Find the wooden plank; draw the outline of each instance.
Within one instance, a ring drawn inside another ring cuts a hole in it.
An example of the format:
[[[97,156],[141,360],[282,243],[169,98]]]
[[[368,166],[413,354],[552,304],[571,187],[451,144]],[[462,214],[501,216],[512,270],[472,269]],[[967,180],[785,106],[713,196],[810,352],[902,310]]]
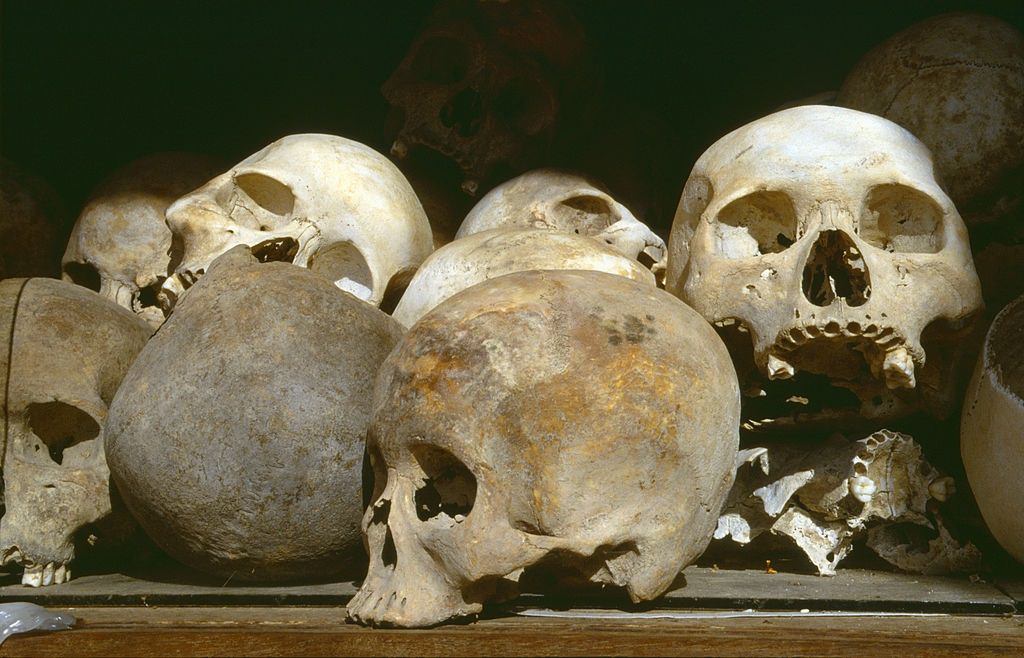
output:
[[[0,656],[204,655],[219,656],[256,655],[430,655],[688,655],[900,655],[951,656],[989,654],[1020,655],[1024,650],[1024,620],[1020,617],[915,616],[822,617],[814,616],[695,620],[616,619],[612,620],[507,618],[414,631],[367,629],[344,623],[339,608],[176,608],[104,608],[68,608],[81,621],[72,631],[12,637],[0,649]]]
[[[838,610],[895,612],[940,612],[962,614],[1007,614],[1016,611],[1012,598],[987,582],[972,582],[966,578],[912,575],[880,571],[848,569],[833,577],[745,570],[720,570],[692,567],[684,571],[685,581],[654,603],[633,607],[619,591],[598,595],[575,592],[572,597],[525,594],[507,606],[509,610],[524,606],[553,608],[582,607],[645,609],[652,607],[784,610]],[[254,586],[211,582],[185,571],[166,571],[139,578],[118,574],[84,576],[63,585],[36,589],[10,584],[0,587],[0,602],[29,601],[46,606],[145,605],[345,605],[357,589],[352,582],[316,585]],[[495,606],[489,609],[500,615],[503,608]]]

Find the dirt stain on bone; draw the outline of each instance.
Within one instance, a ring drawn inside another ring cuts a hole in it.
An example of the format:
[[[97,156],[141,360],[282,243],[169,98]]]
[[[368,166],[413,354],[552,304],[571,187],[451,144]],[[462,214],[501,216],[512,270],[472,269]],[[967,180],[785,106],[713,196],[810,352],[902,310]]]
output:
[[[647,323],[654,321],[654,316],[648,315],[643,319],[633,315],[625,315],[621,323],[617,320],[611,318],[602,327],[608,335],[608,343],[616,347],[625,341],[631,344],[639,344],[656,334],[656,330]]]

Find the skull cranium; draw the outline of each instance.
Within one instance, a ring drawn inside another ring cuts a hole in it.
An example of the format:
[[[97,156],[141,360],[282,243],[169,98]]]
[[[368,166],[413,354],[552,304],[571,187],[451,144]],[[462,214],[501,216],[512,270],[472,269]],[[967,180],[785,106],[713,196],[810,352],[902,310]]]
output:
[[[959,341],[983,306],[963,220],[934,177],[928,148],[896,124],[872,115],[835,107],[805,106],[779,112],[742,127],[719,140],[700,157],[685,186],[670,239],[667,287],[724,331],[737,328],[734,358],[753,400],[744,415],[755,425],[763,420],[779,425],[840,418],[890,419],[924,407],[940,416],[953,409],[952,370],[963,354]]]

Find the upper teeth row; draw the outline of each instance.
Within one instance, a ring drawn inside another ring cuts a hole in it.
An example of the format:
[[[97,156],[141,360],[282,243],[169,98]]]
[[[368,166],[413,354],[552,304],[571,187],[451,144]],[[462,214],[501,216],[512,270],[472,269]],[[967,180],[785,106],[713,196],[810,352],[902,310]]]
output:
[[[823,337],[827,338],[848,337],[864,338],[873,341],[882,353],[899,344],[905,340],[891,327],[881,327],[873,323],[864,325],[856,321],[850,321],[845,324],[833,320],[820,323],[797,326],[779,334],[776,340],[775,347],[785,352],[794,350],[810,340]]]

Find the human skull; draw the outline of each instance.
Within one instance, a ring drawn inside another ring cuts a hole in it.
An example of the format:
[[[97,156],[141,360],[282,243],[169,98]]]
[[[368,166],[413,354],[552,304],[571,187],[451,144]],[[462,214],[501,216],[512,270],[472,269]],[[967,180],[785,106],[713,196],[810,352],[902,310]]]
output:
[[[213,262],[208,273],[183,295],[176,309],[130,367],[111,405],[106,425],[106,451],[112,478],[124,502],[155,543],[173,557],[198,570],[239,581],[297,581],[349,575],[362,561],[360,522],[363,513],[362,482],[365,434],[370,418],[375,373],[401,335],[401,327],[385,313],[341,291],[309,270],[285,263],[258,263],[245,247],[237,246]]]
[[[24,567],[23,584],[34,586],[57,584],[71,579],[70,565],[76,554],[76,544],[116,543],[134,526],[120,506],[113,506],[104,451],[104,423],[108,407],[125,372],[152,332],[147,324],[128,311],[82,287],[53,279],[8,279],[0,282],[0,323],[7,338],[0,370],[5,375],[6,441],[3,454],[4,510],[0,526],[0,563],[17,563]]]
[[[650,600],[665,591],[682,568],[706,547],[734,476],[733,463],[738,447],[739,392],[727,351],[709,325],[688,307],[655,287],[601,272],[567,270],[519,272],[483,282],[448,299],[413,326],[382,366],[374,393],[374,415],[366,441],[374,476],[374,492],[362,523],[371,559],[368,576],[348,607],[351,618],[370,625],[425,626],[478,611],[524,569],[535,567],[558,576],[624,587],[633,601]]]
[[[402,160],[413,146],[422,146],[454,159],[464,176],[463,189],[471,195],[498,169],[520,172],[546,152],[554,138],[558,122],[566,113],[565,104],[582,95],[574,90],[581,82],[585,50],[583,29],[563,4],[539,0],[516,0],[505,2],[481,2],[477,0],[447,0],[437,6],[422,33],[417,37],[403,61],[381,89],[402,122],[391,153]]]
[[[430,310],[455,293],[488,279],[518,271],[575,269],[601,271],[625,277],[654,286],[655,282],[651,272],[607,246],[581,236],[529,229],[499,228],[476,233],[452,242],[429,256],[414,276],[393,314],[394,319],[409,327]]]
[[[161,325],[165,317],[156,302],[160,287],[177,264],[171,262],[171,233],[165,221],[165,211],[174,200],[197,187],[217,173],[218,169],[213,159],[197,154],[176,152],[155,154],[134,161],[113,174],[97,188],[79,216],[70,237],[62,262],[63,279],[98,291],[101,295],[139,315],[155,328]]]
[[[686,183],[670,237],[667,287],[726,333],[750,402],[743,414],[755,428],[762,420],[780,426],[817,421],[894,418],[925,407],[941,417],[953,409],[952,373],[963,353],[961,339],[983,307],[964,224],[954,206],[936,181],[928,149],[900,126],[875,116],[841,108],[806,105],[770,115],[724,136],[701,156]],[[730,327],[744,333],[729,335]]]
[[[581,176],[551,169],[542,169],[529,172],[502,184],[492,190],[479,201],[466,217],[456,235],[456,240],[491,228],[514,227],[557,230],[591,237],[612,247],[626,256],[642,263],[651,269],[659,279],[663,277],[666,260],[666,253],[664,241],[598,185]]]
[[[967,476],[985,522],[995,538],[1015,558],[1024,564],[1024,504],[1020,498],[1024,487],[1024,416],[1024,345],[1024,297],[1020,297],[1000,312],[989,329],[965,398],[961,423],[961,452]]]
[[[60,231],[61,217],[60,203],[54,191],[42,180],[29,174],[5,159],[0,158],[0,278],[35,276],[53,276],[57,271],[57,260],[59,256],[58,235]]]
[[[850,72],[840,89],[835,104],[882,116],[908,129],[932,151],[938,176],[969,225],[1000,218],[1019,203],[1024,183],[1024,36],[1012,26],[993,16],[965,13],[940,14],[897,33],[864,56]]]
[[[432,249],[431,229],[422,208],[406,178],[384,156],[359,143],[333,135],[301,134],[284,137],[242,161],[235,167],[173,203],[166,212],[167,224],[184,249],[181,261],[163,287],[164,306],[171,306],[178,295],[201,275],[215,258],[237,244],[248,245],[260,261],[286,261],[308,268],[334,282],[340,288],[374,305],[380,305],[390,287],[402,286]]]

